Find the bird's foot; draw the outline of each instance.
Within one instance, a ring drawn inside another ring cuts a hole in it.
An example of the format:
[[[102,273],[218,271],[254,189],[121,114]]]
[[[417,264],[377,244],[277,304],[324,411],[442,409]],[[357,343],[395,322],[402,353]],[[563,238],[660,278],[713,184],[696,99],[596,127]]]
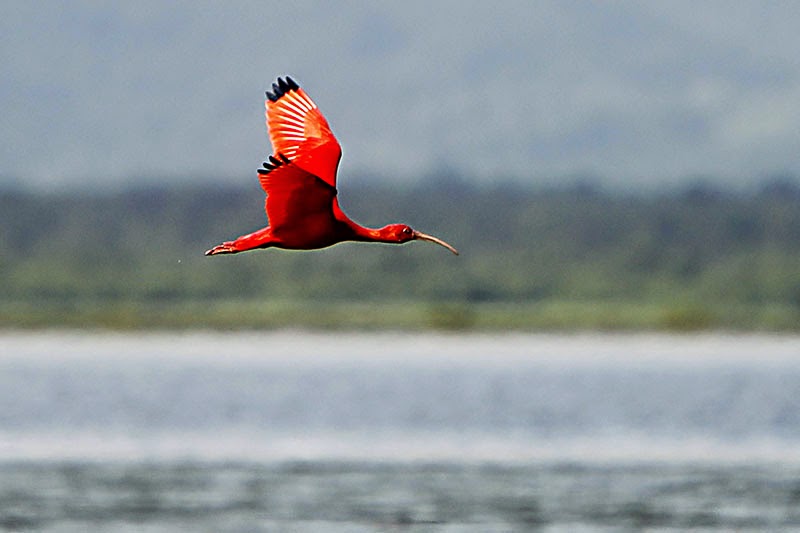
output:
[[[222,254],[229,254],[238,252],[239,250],[236,249],[234,243],[231,241],[227,241],[212,248],[206,251],[204,255],[208,256]]]

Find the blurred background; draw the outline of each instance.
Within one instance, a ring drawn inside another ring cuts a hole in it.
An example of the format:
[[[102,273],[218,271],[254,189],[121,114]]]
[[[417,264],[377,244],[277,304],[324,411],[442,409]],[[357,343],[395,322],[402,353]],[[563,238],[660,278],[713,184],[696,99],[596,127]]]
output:
[[[800,61],[800,3],[737,0],[669,3],[561,1],[515,2],[160,2],[2,2],[0,14],[0,529],[59,531],[371,531],[398,527],[421,531],[687,529],[800,531],[800,393]],[[401,221],[453,243],[462,256],[422,243],[394,246],[344,244],[312,253],[271,250],[208,258],[205,249],[266,225],[256,170],[270,152],[263,111],[264,92],[279,75],[295,78],[322,109],[344,149],[338,181],[341,207],[356,221],[374,227]]]
[[[800,129],[800,64],[794,54],[800,8],[784,3],[733,2],[675,3],[508,2],[500,5],[413,2],[392,6],[316,2],[215,4],[142,2],[134,4],[44,3],[2,6],[2,145],[0,149],[0,323],[9,326],[47,325],[271,327],[312,320],[302,303],[332,306],[321,325],[453,327],[732,328],[794,330],[800,326]],[[400,221],[452,241],[464,254],[456,259],[419,244],[400,248],[346,244],[314,254],[263,252],[210,259],[201,253],[213,245],[264,226],[263,196],[254,171],[270,152],[263,114],[263,92],[280,75],[298,79],[325,113],[344,149],[339,182],[341,205],[357,222],[374,226]],[[383,307],[380,316],[338,311],[355,301]]]

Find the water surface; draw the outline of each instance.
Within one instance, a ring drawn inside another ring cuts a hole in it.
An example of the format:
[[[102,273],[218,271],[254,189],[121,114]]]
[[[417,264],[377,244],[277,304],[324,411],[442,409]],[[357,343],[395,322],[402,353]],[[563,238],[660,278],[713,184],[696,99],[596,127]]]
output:
[[[699,335],[552,335],[326,334],[289,331],[274,333],[107,334],[101,333],[5,333],[0,336],[0,528],[51,531],[371,531],[401,527],[421,531],[595,531],[627,529],[800,530],[800,364],[800,338],[777,336]]]

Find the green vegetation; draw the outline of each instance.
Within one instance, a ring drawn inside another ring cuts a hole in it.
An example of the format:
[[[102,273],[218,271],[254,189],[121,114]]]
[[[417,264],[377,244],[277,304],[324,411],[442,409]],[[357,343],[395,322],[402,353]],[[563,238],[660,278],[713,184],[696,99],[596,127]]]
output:
[[[0,327],[247,328],[307,326],[322,328],[562,329],[661,329],[683,331],[712,328],[776,330],[800,330],[800,190],[789,182],[773,182],[759,191],[731,194],[701,186],[670,193],[630,195],[606,192],[583,186],[554,190],[533,190],[507,184],[488,188],[451,181],[398,190],[385,186],[349,186],[340,196],[341,205],[355,220],[372,227],[400,221],[444,238],[462,251],[460,258],[426,242],[397,246],[347,243],[313,253],[269,250],[209,258],[202,255],[209,246],[264,226],[263,203],[256,185],[245,189],[216,187],[142,188],[125,192],[60,196],[12,191],[0,192]]]

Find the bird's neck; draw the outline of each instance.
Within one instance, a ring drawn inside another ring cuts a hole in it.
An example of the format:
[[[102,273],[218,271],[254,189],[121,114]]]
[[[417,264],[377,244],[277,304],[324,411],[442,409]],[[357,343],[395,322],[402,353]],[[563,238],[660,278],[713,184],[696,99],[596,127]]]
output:
[[[383,228],[372,228],[364,227],[354,223],[351,227],[353,234],[352,240],[366,242],[391,242],[383,231]]]
[[[339,236],[340,240],[365,242],[388,242],[386,235],[382,232],[386,228],[370,228],[362,226],[348,217],[339,206],[338,198],[334,196],[333,207],[335,217],[339,223]]]
[[[363,242],[371,242],[392,243],[397,241],[391,239],[387,231],[388,226],[380,228],[371,228],[362,226],[348,218],[339,221],[344,223],[341,233],[341,240],[345,240]]]

